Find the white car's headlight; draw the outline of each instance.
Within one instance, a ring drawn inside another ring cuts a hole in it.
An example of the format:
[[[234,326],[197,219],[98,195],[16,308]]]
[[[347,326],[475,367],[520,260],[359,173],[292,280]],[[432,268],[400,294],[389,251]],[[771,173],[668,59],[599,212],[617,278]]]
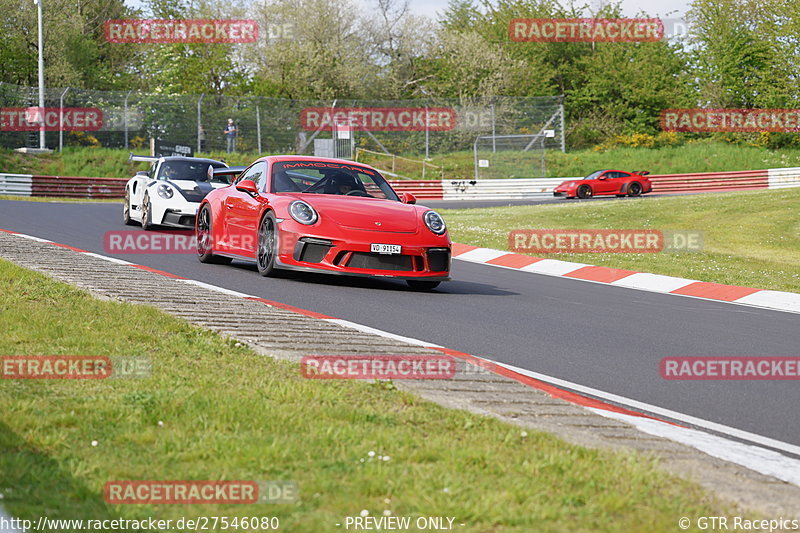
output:
[[[423,218],[427,227],[431,231],[435,234],[440,235],[444,234],[446,230],[446,225],[442,217],[436,212],[431,210],[424,213]]]
[[[305,202],[300,200],[296,200],[290,204],[289,213],[294,220],[302,224],[309,225],[314,224],[318,219],[318,215],[312,206]]]
[[[168,185],[164,184],[160,184],[157,188],[157,192],[159,196],[165,199],[169,199],[173,197],[174,193],[173,188]]]

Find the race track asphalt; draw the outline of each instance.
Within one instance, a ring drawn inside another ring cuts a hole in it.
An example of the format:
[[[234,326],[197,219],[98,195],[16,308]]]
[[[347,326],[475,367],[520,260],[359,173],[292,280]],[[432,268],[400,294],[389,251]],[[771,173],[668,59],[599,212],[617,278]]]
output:
[[[291,274],[283,278],[261,278],[250,264],[234,262],[231,266],[203,265],[192,254],[150,255],[124,255],[107,253],[102,242],[105,231],[142,229],[121,224],[121,204],[83,203],[44,203],[0,200],[0,227],[141,264],[211,284],[281,302],[399,334],[420,339],[729,426],[800,446],[800,389],[795,381],[668,381],[660,378],[659,361],[668,356],[800,356],[800,315],[611,286],[454,261],[452,280],[431,293],[412,292],[401,282],[309,274]]]

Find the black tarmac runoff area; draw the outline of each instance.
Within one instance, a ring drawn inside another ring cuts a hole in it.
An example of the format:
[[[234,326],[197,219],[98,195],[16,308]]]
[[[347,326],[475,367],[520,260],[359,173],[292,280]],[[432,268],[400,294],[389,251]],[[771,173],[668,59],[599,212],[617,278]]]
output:
[[[800,314],[776,311],[617,287],[475,264],[454,260],[451,280],[430,293],[411,291],[404,282],[291,272],[279,278],[262,278],[252,264],[236,261],[228,266],[201,264],[194,254],[113,254],[104,250],[104,235],[110,231],[143,231],[137,226],[124,226],[121,203],[52,203],[0,200],[0,228],[15,231],[173,273],[184,277],[329,315],[400,335],[416,338],[585,386],[788,443],[800,446],[800,388],[795,381],[678,381],[662,379],[658,366],[663,357],[688,356],[799,356],[800,346]]]

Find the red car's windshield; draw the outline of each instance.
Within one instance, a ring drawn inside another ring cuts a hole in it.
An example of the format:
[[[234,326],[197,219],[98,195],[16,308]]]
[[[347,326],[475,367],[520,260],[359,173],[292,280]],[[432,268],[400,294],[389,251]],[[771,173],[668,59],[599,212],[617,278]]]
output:
[[[590,180],[593,180],[598,178],[604,171],[605,170],[599,170],[594,172],[593,172],[582,179]]]
[[[382,176],[373,170],[355,165],[310,161],[285,161],[273,163],[271,193],[287,192],[338,195],[357,197],[378,198],[399,201],[398,197],[391,187]]]

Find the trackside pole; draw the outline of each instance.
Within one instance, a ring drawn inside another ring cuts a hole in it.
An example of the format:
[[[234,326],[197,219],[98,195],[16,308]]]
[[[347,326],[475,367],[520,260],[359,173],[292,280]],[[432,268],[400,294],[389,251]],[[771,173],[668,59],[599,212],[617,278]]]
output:
[[[257,140],[258,149],[259,155],[262,151],[262,144],[261,131],[260,114],[260,110],[258,104],[256,107],[256,118]]]
[[[63,151],[63,120],[64,98],[66,94],[70,89],[68,86],[62,93],[59,100],[59,152]],[[126,150],[128,145],[127,134],[127,118],[126,121],[126,125],[125,140]]]
[[[197,105],[197,152],[201,152],[201,124],[202,126],[201,117],[201,103],[204,97],[204,94],[201,94],[198,100]]]

